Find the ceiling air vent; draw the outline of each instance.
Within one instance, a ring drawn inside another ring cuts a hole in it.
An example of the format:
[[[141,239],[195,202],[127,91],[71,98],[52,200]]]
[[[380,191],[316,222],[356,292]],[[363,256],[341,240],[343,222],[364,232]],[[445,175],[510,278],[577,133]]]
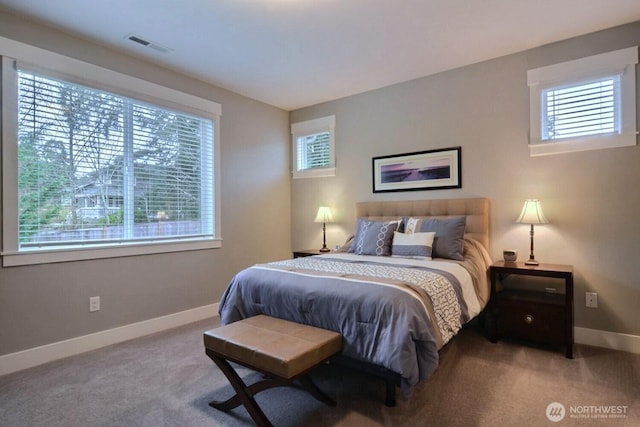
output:
[[[167,53],[172,50],[159,44],[148,40],[142,37],[135,34],[128,34],[125,38],[133,42],[141,45],[155,50],[162,53]]]

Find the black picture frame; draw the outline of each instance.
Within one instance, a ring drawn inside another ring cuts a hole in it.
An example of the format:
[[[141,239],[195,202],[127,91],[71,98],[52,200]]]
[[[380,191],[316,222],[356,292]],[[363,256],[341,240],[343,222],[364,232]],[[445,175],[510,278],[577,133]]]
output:
[[[442,189],[453,189],[462,187],[461,170],[461,147],[447,148],[383,156],[372,158],[373,193],[404,191],[437,190]]]

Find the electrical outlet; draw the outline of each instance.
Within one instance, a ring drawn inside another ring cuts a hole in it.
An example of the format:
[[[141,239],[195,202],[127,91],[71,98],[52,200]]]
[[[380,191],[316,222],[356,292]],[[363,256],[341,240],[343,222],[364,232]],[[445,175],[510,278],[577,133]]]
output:
[[[100,309],[100,297],[98,296],[94,296],[96,297],[90,297],[89,300],[89,311],[92,312],[99,311]]]
[[[586,307],[593,308],[598,308],[598,298],[597,293],[593,292],[586,292]]]

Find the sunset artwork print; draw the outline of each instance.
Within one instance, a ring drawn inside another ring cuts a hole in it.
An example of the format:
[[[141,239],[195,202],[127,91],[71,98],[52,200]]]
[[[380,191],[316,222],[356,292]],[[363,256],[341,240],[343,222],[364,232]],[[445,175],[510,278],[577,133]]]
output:
[[[446,158],[439,158],[431,160],[415,161],[381,166],[381,179],[382,183],[387,183],[407,181],[418,181],[436,179],[449,179],[451,171],[450,159]]]
[[[434,150],[373,158],[373,192],[426,190],[450,188],[461,188],[460,147],[439,150]]]

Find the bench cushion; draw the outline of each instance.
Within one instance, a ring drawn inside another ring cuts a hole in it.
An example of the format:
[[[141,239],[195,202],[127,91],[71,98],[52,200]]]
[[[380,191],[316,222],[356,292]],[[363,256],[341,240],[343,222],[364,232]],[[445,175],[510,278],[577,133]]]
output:
[[[342,344],[342,338],[339,333],[263,315],[259,315],[210,330],[204,333],[204,343],[205,347],[224,357],[241,363],[261,371],[289,379],[294,377],[322,362],[341,350]]]

